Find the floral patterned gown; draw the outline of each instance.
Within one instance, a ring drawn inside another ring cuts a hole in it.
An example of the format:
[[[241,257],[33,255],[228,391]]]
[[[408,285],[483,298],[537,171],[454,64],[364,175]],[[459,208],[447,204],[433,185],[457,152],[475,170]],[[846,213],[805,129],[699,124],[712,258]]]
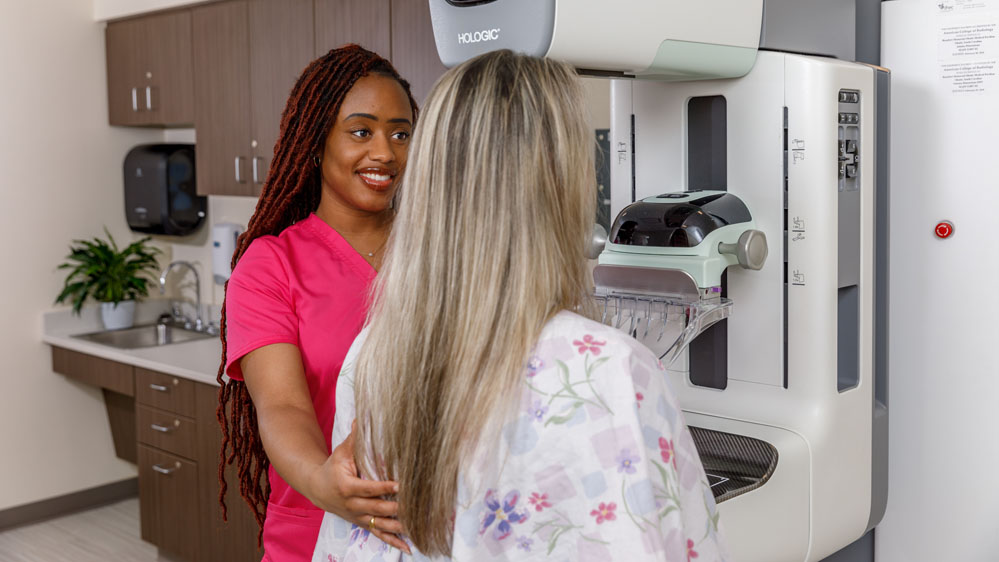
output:
[[[508,560],[712,562],[729,559],[718,526],[718,512],[700,460],[662,366],[649,350],[622,332],[564,310],[547,323],[523,373],[522,394],[516,416],[503,427],[501,440],[484,440],[460,478],[451,559],[471,562]],[[349,562],[429,560],[414,549],[412,557],[385,544],[365,530],[326,512],[312,562]],[[355,414],[352,365],[364,333],[349,350],[338,382],[333,442],[337,444],[347,438]]]

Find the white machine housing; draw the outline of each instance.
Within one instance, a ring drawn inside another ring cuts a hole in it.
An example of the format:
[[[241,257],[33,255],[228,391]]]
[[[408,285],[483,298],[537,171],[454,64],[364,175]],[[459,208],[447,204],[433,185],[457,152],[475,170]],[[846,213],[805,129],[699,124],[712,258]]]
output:
[[[716,325],[723,334],[703,334],[694,342],[713,341],[709,353],[691,352],[674,363],[671,375],[689,426],[759,440],[777,449],[777,464],[761,485],[719,503],[723,528],[735,559],[744,562],[820,561],[862,537],[882,519],[887,497],[887,196],[887,167],[878,160],[887,154],[888,72],[877,67],[823,57],[767,51],[756,52],[749,72],[717,72],[739,56],[729,49],[713,52],[714,63],[694,57],[681,63],[659,54],[675,29],[703,33],[702,21],[718,30],[721,35],[674,35],[684,40],[747,48],[739,28],[753,28],[758,41],[761,1],[739,1],[708,7],[663,0],[632,0],[612,3],[580,0],[430,0],[438,49],[445,64],[452,65],[486,51],[502,48],[567,60],[585,73],[660,79],[612,81],[610,155],[612,216],[634,201],[668,192],[699,189],[727,190],[743,200],[768,241],[771,259],[758,271],[730,268],[723,286],[734,305],[730,318]],[[710,98],[724,109],[710,120],[694,122],[690,102]],[[503,33],[504,21],[545,29],[518,37]],[[693,368],[707,356],[717,377],[708,384]],[[705,143],[718,153],[707,157],[722,173],[703,175]],[[459,39],[459,33],[496,29],[489,33]],[[549,8],[549,19],[534,17]],[[690,65],[705,67],[701,75]]]
[[[722,389],[694,385],[685,356],[674,365],[673,382],[690,426],[760,439],[778,449],[778,461],[772,476],[761,487],[719,504],[725,533],[738,560],[766,562],[820,560],[864,535],[883,515],[885,488],[875,475],[882,469],[875,460],[875,419],[879,414],[874,392],[875,292],[875,131],[878,70],[865,65],[784,53],[760,52],[753,70],[743,78],[667,84],[649,81],[615,81],[612,87],[612,144],[625,156],[612,159],[612,192],[632,182],[638,200],[664,191],[664,186],[696,188],[688,184],[688,102],[695,97],[724,96],[727,112],[727,190],[739,196],[752,211],[757,228],[766,234],[772,257],[760,271],[728,269],[727,296],[735,303],[727,328],[727,379]],[[840,97],[842,91],[858,94],[858,189],[839,190]],[[844,299],[855,299],[855,320],[844,317]],[[855,377],[842,377],[845,359],[855,359]]]
[[[764,0],[715,0],[709,3],[678,0],[506,0],[495,2],[476,0],[429,0],[437,47],[442,61],[448,68],[483,52],[507,48],[537,56],[546,56],[574,63],[590,72],[680,80],[741,76],[751,68],[759,46]]]

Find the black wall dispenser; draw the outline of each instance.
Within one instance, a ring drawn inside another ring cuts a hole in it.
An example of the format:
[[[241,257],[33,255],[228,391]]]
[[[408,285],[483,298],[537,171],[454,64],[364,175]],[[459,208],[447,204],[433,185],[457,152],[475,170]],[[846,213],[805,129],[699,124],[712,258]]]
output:
[[[128,225],[134,231],[150,234],[182,236],[195,232],[204,221],[206,215],[207,197],[197,195],[194,144],[161,144],[137,145],[126,154],[123,167],[125,196],[125,212]]]

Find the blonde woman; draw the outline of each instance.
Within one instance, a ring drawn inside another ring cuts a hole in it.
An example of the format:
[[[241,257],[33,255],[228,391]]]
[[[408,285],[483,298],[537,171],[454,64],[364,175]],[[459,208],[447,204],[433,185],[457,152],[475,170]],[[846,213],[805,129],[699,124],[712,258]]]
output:
[[[349,351],[338,385],[333,443],[353,440],[360,471],[370,479],[398,481],[398,516],[414,554],[391,549],[367,531],[326,513],[313,562],[428,559],[471,561],[506,560],[724,560],[714,500],[664,371],[652,353],[632,339],[581,314],[592,310],[585,253],[594,218],[593,144],[585,123],[582,92],[572,69],[562,63],[499,51],[469,61],[445,73],[427,100],[412,144],[397,217],[381,274],[376,281],[368,326]]]

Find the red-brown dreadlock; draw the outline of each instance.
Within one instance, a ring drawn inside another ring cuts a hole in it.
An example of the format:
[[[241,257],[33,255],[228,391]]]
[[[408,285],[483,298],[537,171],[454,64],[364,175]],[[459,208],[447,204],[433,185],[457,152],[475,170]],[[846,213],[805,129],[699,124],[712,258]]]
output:
[[[254,239],[266,235],[276,235],[295,223],[306,218],[317,209],[321,194],[321,170],[313,161],[314,156],[323,152],[325,142],[347,93],[360,78],[370,74],[386,75],[398,81],[409,98],[415,123],[417,108],[408,83],[400,77],[389,61],[355,44],[333,50],[309,64],[303,71],[293,88],[283,113],[271,167],[247,230],[239,237],[231,264],[233,268]],[[222,355],[217,377],[220,386],[217,418],[223,431],[218,475],[221,486],[219,500],[223,510],[223,519],[227,519],[225,467],[236,462],[241,495],[250,507],[260,528],[259,545],[270,491],[266,484],[266,474],[270,463],[264,451],[258,430],[256,411],[243,381],[223,380],[226,362],[226,317],[224,301],[220,322]]]

